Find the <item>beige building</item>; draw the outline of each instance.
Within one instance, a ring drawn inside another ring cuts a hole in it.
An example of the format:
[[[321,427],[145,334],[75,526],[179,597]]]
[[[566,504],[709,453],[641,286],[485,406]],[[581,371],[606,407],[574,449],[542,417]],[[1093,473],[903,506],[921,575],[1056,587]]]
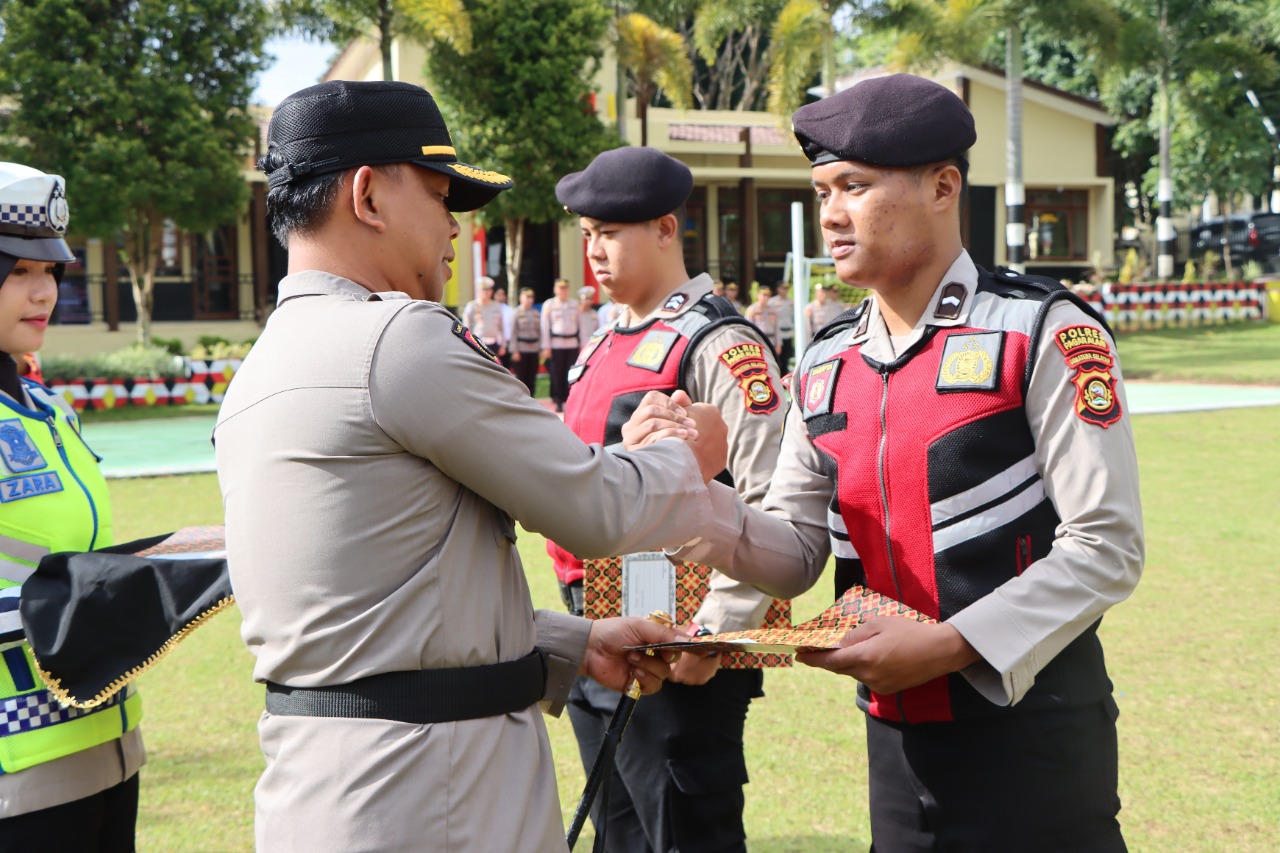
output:
[[[687,206],[685,249],[690,270],[744,283],[772,284],[782,278],[791,242],[790,208],[794,201],[806,204],[805,251],[810,257],[822,252],[809,167],[790,134],[773,114],[743,111],[703,111],[651,108],[648,112],[648,143],[689,164],[696,184]],[[1105,128],[1114,122],[1097,104],[1029,81],[1023,85],[1023,158],[1030,271],[1079,279],[1098,260],[1112,266],[1114,180],[1106,174]],[[288,266],[286,253],[267,232],[263,207],[266,180],[252,165],[246,157],[244,176],[253,189],[251,202],[238,222],[207,235],[166,234],[166,268],[157,285],[154,334],[194,342],[200,334],[217,334],[234,341],[252,337],[274,301],[276,285]],[[950,63],[931,76],[963,98],[975,114],[979,143],[971,152],[970,191],[963,215],[965,241],[978,264],[992,266],[1005,263],[1005,80],[999,72]],[[127,281],[98,243],[75,247],[84,261],[70,271],[56,325],[50,329],[49,351],[88,351],[118,348],[132,339],[133,302]],[[576,221],[566,216],[561,222],[527,226],[521,284],[534,287],[540,300],[550,295],[553,278],[564,277],[575,287],[593,283]],[[473,282],[482,273],[501,279],[505,269],[501,228],[485,231],[473,216],[463,215],[453,275],[442,301],[456,307],[472,298]],[[608,56],[596,78],[596,107],[602,121],[617,125],[627,144],[639,144],[641,133],[633,98],[624,99],[622,121],[617,121],[616,66]],[[324,79],[381,80],[381,60],[374,42],[360,39],[349,44],[334,61]],[[423,46],[401,39],[392,46],[394,78],[422,84],[426,54]],[[839,90],[886,71],[877,69],[839,80]],[[258,151],[263,146],[269,110],[262,110]],[[484,152],[463,151],[462,158],[484,164]],[[121,332],[105,332],[114,318]]]

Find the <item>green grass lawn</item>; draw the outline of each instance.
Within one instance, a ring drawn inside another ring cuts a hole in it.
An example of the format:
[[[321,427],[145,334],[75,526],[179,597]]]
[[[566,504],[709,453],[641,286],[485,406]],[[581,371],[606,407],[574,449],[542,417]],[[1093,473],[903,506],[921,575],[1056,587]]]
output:
[[[1135,418],[1148,542],[1147,573],[1133,598],[1108,615],[1102,630],[1120,709],[1122,820],[1133,851],[1273,851],[1280,848],[1280,611],[1276,484],[1280,479],[1280,410],[1261,408],[1194,414],[1144,416]],[[252,788],[262,764],[255,737],[262,690],[251,682],[251,659],[240,643],[234,609],[199,630],[142,681],[146,710],[144,729],[151,757],[143,776],[139,845],[141,851],[248,851],[252,845]],[[748,725],[747,825],[752,850],[761,853],[816,853],[866,849],[869,843],[862,715],[855,709],[853,682],[801,666],[767,675],[765,698],[753,704]],[[209,476],[112,481],[119,540],[222,518],[215,479]],[[567,822],[584,781],[568,720],[549,719]],[[540,536],[524,533],[519,542],[537,606],[558,607],[558,597]],[[831,596],[826,578],[796,604],[797,619],[815,615]],[[577,849],[589,849],[589,830]]]
[[[1280,385],[1280,323],[1238,323],[1227,325],[1128,333],[1120,336],[1117,345],[1126,378],[1169,381]]]

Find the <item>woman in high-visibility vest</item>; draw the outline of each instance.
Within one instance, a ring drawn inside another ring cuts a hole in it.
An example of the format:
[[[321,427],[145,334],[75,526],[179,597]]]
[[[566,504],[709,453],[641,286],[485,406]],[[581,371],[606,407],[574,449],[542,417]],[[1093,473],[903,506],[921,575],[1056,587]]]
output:
[[[16,359],[42,347],[66,263],[76,260],[63,239],[69,217],[63,178],[13,163],[0,163],[0,394],[0,852],[44,850],[133,851],[138,798],[138,770],[146,759],[138,725],[141,714],[140,699],[132,685],[89,711],[60,705],[39,679],[19,614],[22,586],[45,554],[65,551],[87,551],[111,545],[111,513],[107,489],[96,457],[82,438],[74,410],[42,385],[21,377]]]

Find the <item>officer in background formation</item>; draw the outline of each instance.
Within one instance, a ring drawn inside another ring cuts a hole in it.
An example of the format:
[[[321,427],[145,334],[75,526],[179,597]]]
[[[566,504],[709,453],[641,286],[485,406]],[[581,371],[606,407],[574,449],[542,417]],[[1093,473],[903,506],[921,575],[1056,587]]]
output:
[[[464,308],[462,318],[464,323],[480,341],[501,358],[506,355],[507,343],[502,307],[493,297],[495,286],[493,279],[488,277],[480,277],[475,284],[475,292],[476,298],[468,302]]]
[[[783,280],[778,282],[775,295],[769,299],[769,304],[774,310],[777,316],[778,323],[779,351],[779,362],[781,371],[785,374],[790,371],[790,364],[794,354],[794,307],[789,295],[789,283]]]
[[[81,438],[78,416],[62,398],[33,381],[21,378],[13,357],[39,350],[43,342],[66,264],[76,260],[63,238],[69,218],[64,179],[17,164],[0,162],[0,459],[0,688],[0,852],[15,853],[43,850],[133,851],[139,791],[138,771],[146,759],[140,731],[141,699],[132,684],[91,711],[62,706],[45,687],[36,669],[18,611],[24,586],[42,557],[54,552],[87,551],[112,545],[112,515],[108,491],[96,457]]]
[[[705,561],[777,595],[794,595],[814,585],[833,551],[838,591],[859,583],[939,620],[935,624],[882,616],[849,633],[839,650],[801,655],[801,661],[858,679],[858,704],[866,713],[873,847],[878,850],[1123,851],[1117,788],[1117,709],[1097,632],[1103,613],[1129,595],[1140,578],[1144,546],[1134,443],[1114,341],[1105,324],[1088,306],[1054,280],[978,268],[961,246],[960,207],[975,130],[970,111],[952,91],[917,76],[895,75],[869,80],[796,111],[793,129],[812,165],[823,233],[841,282],[873,291],[851,316],[820,333],[796,371],[778,468],[760,512],[744,505],[734,491],[710,484],[720,524],[679,556]]]
[[[722,298],[711,295],[712,281],[705,273],[690,279],[683,259],[682,210],[693,184],[689,167],[651,147],[629,147],[603,152],[583,171],[564,176],[557,185],[557,199],[579,219],[593,276],[626,306],[614,325],[595,333],[573,369],[564,422],[587,444],[613,449],[622,443],[620,428],[650,390],[673,391],[716,407],[728,422],[729,462],[723,476],[750,505],[759,502],[774,471],[783,417],[781,387],[772,346]],[[607,850],[627,853],[746,850],[742,814],[747,771],[743,750],[744,725],[751,700],[763,695],[761,669],[720,668],[720,658],[686,655],[673,667],[672,680],[657,697],[639,703],[619,749],[608,797]],[[692,605],[693,624],[679,626],[690,634],[759,628],[772,602],[771,597],[712,572],[706,597]],[[577,680],[568,707],[586,768],[590,769],[620,695],[584,678]],[[568,603],[581,609],[584,566],[571,545],[558,540],[547,544]],[[681,575],[695,571],[692,566],[680,566]],[[592,815],[600,827],[599,803]]]
[[[723,432],[703,431],[622,456],[587,447],[529,395],[470,330],[437,303],[452,271],[447,261],[459,228],[453,212],[476,210],[512,184],[508,177],[458,162],[447,128],[430,93],[409,83],[328,81],[292,94],[275,109],[266,138],[267,209],[276,235],[289,251],[289,274],[279,285],[279,303],[221,405],[214,436],[225,515],[229,567],[257,680],[268,684],[259,733],[266,765],[255,792],[258,851],[430,850],[444,852],[565,850],[564,830],[547,733],[537,705],[558,714],[578,673],[620,688],[637,676],[650,693],[668,668],[662,658],[624,651],[624,646],[679,636],[644,619],[585,620],[533,608],[516,546],[516,520],[585,554],[607,554],[686,541],[711,522],[705,484],[727,452]]]
[[[811,339],[824,327],[847,309],[846,305],[840,301],[837,295],[837,285],[825,282],[820,282],[815,286],[814,300],[807,305],[803,312],[807,322]]]
[[[535,294],[532,288],[526,287],[521,289],[519,296],[519,305],[514,311],[512,326],[514,339],[509,350],[512,371],[527,387],[531,396],[536,393],[536,382],[540,360],[541,324],[540,312],[534,305]]]
[[[509,296],[506,288],[495,287],[493,296],[494,300],[499,306],[502,313],[503,332],[506,343],[505,353],[500,359],[504,367],[512,370],[512,354],[515,348],[515,332],[514,328],[515,310],[509,303]]]
[[[755,324],[762,332],[773,350],[775,358],[779,356],[781,343],[779,328],[780,322],[776,310],[771,303],[772,297],[772,289],[764,285],[758,286],[756,302],[747,307],[744,313],[745,318]]]
[[[542,327],[541,332],[542,356],[546,364],[550,382],[550,394],[557,412],[563,412],[568,395],[568,372],[576,359],[581,348],[579,329],[580,313],[577,301],[569,298],[569,282],[564,279],[557,279],[554,284],[554,297],[543,302],[541,310]]]
[[[579,348],[584,347],[599,327],[599,315],[594,304],[596,289],[588,284],[578,289],[578,300],[580,312],[579,321]]]

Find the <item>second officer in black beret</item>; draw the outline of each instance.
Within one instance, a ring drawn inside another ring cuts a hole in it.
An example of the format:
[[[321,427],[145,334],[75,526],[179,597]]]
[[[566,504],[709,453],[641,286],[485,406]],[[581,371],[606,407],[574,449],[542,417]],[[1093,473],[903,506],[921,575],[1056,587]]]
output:
[[[795,113],[794,131],[810,161],[824,238],[843,284],[869,289],[872,296],[821,331],[805,353],[790,385],[793,401],[764,515],[736,506],[738,524],[723,524],[676,557],[700,559],[776,595],[795,595],[815,584],[832,554],[838,594],[858,584],[902,602],[935,622],[880,616],[851,631],[837,650],[798,655],[799,661],[855,679],[866,720],[872,841],[874,850],[1026,850],[1123,851],[1117,790],[1117,709],[1096,628],[1105,612],[1130,594],[1140,577],[1144,551],[1136,459],[1115,345],[1102,319],[1056,281],[977,267],[962,246],[960,225],[967,150],[975,143],[974,120],[960,97],[936,83],[906,74],[867,80]]]
[[[601,153],[584,171],[565,176],[557,185],[557,199],[579,219],[592,274],[626,308],[614,323],[593,335],[573,370],[564,421],[587,443],[613,447],[623,442],[622,423],[644,403],[646,390],[676,391],[678,401],[714,404],[728,423],[729,454],[725,477],[747,503],[758,504],[774,471],[783,413],[780,381],[773,348],[723,297],[712,295],[713,281],[706,273],[691,278],[683,261],[684,204],[694,185],[689,167],[652,147],[627,147]],[[683,656],[673,667],[671,680],[659,695],[640,701],[617,753],[616,770],[608,790],[608,850],[626,853],[657,851],[745,851],[744,786],[747,776],[742,737],[749,703],[762,692],[761,658],[737,654],[720,657]],[[760,627],[768,615],[776,619],[790,606],[694,563],[675,567],[660,556],[645,564],[644,572],[672,571],[670,588],[690,589],[678,612],[674,600],[662,605],[681,620],[680,630],[721,632]],[[585,764],[590,769],[620,695],[580,677],[567,705]],[[548,543],[567,602],[583,602],[582,584],[603,593],[611,575],[604,561],[578,561],[568,548]],[[589,617],[617,615],[617,595],[587,596]],[[598,805],[593,815],[599,833],[604,832]]]

